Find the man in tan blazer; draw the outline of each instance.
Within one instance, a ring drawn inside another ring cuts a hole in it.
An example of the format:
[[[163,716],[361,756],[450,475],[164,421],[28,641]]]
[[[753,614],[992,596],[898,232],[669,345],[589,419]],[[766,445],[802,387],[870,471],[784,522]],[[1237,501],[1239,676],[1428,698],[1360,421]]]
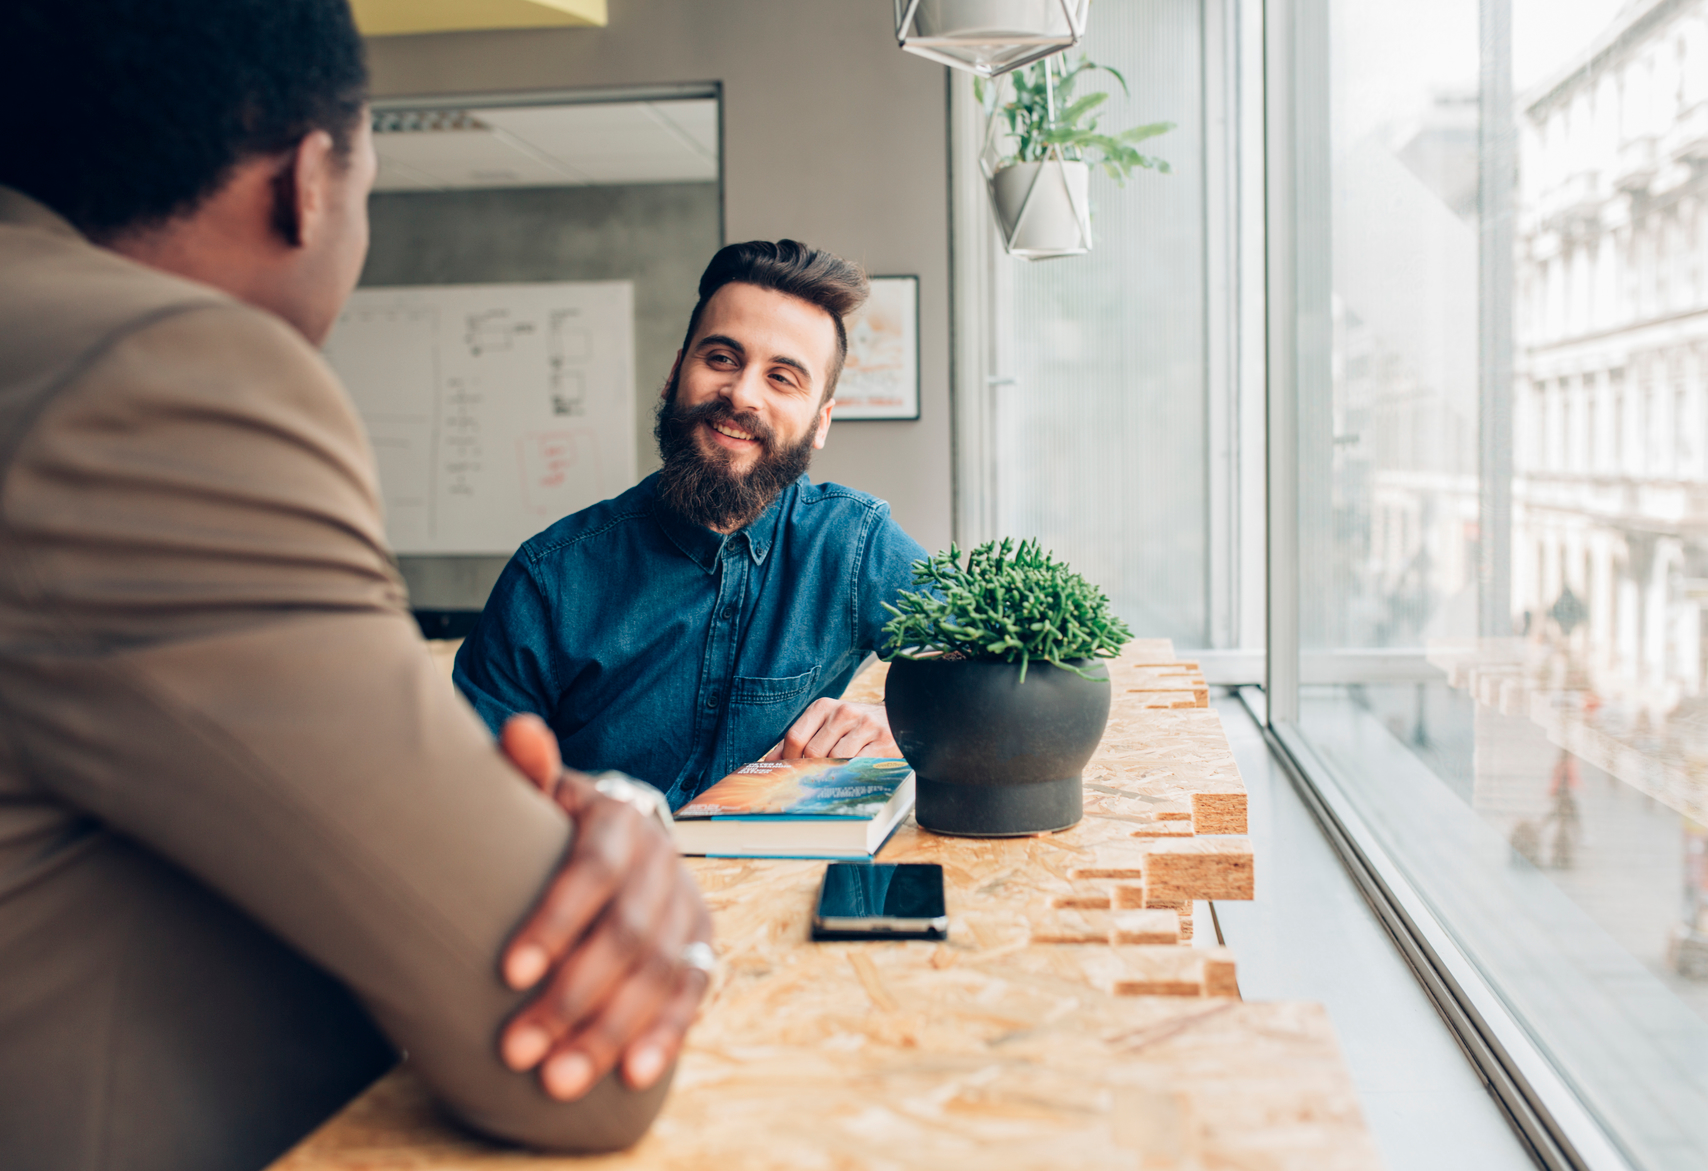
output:
[[[316,351],[362,266],[373,159],[360,43],[341,0],[21,0],[0,43],[0,91],[11,114],[0,129],[0,1168],[194,1170],[260,1168],[387,1068],[399,1048],[460,1119],[502,1139],[565,1150],[607,1149],[632,1143],[659,1108],[677,1048],[705,985],[706,910],[661,829],[558,767],[549,731],[525,719],[505,729],[503,754],[429,661],[383,538],[371,452],[347,397]]]

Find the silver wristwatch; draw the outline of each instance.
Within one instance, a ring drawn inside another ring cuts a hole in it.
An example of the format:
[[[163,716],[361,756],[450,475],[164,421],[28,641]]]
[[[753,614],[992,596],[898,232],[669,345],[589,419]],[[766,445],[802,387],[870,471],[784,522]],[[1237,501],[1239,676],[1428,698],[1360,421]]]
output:
[[[674,824],[667,799],[662,792],[650,784],[635,779],[619,771],[612,770],[591,775],[595,788],[602,795],[631,806],[643,815],[655,817],[668,836],[674,841]]]

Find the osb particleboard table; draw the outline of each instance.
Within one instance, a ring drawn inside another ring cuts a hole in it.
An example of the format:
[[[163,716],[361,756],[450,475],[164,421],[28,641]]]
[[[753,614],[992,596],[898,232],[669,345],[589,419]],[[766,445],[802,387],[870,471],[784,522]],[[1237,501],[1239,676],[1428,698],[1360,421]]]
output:
[[[1166,640],[1138,642],[1111,667],[1116,693],[1109,730],[1087,773],[1087,818],[1064,833],[1003,841],[940,838],[906,824],[879,855],[885,860],[933,860],[945,866],[951,923],[948,943],[811,944],[806,930],[822,862],[691,859],[715,917],[721,965],[683,1056],[670,1101],[648,1135],[628,1153],[589,1160],[533,1155],[493,1147],[445,1122],[407,1066],[385,1078],[278,1163],[273,1171],[412,1171],[509,1167],[633,1169],[742,1168],[1120,1168],[1365,1169],[1380,1166],[1328,1019],[1319,1005],[1242,1003],[1227,949],[1185,946],[1192,898],[1251,897],[1251,860],[1244,832],[1244,792],[1216,714],[1191,664],[1177,664]],[[1162,929],[1169,942],[1128,947],[1110,933]],[[849,698],[881,698],[881,679],[866,675],[850,687]]]

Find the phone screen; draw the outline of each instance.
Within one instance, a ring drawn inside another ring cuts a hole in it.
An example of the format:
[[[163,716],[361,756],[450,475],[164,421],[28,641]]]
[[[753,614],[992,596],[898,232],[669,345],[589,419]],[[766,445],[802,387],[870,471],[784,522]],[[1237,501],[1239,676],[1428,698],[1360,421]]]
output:
[[[892,938],[944,938],[947,926],[942,871],[940,865],[912,863],[834,863],[827,868],[814,921],[815,939],[881,936]]]

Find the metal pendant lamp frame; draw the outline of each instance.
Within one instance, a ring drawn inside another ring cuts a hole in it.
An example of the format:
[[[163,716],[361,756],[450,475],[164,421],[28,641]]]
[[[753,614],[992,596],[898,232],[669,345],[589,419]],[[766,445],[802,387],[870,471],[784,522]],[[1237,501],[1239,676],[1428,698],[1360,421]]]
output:
[[[895,0],[896,34],[899,46],[904,50],[948,66],[991,79],[1077,45],[1085,33],[1090,0],[1056,0],[1068,27],[1066,35],[1041,32],[1035,34],[923,36],[917,32],[916,19],[922,0]]]
[[[1029,260],[1037,260],[1088,254],[1092,248],[1089,201],[1076,196],[1065,165],[1069,161],[1085,164],[1079,160],[1068,160],[1059,144],[1050,145],[1032,176],[1012,226],[1005,224],[996,191],[997,162],[1001,157],[997,145],[999,121],[992,110],[987,110],[985,144],[979,155],[979,165],[984,178],[992,212],[1007,254]],[[1049,173],[1062,185],[1077,227],[1077,242],[1064,248],[1028,248],[1018,245],[1028,214],[1034,209],[1039,183]],[[1047,117],[1052,125],[1055,119],[1053,71],[1047,61],[1045,67]]]

